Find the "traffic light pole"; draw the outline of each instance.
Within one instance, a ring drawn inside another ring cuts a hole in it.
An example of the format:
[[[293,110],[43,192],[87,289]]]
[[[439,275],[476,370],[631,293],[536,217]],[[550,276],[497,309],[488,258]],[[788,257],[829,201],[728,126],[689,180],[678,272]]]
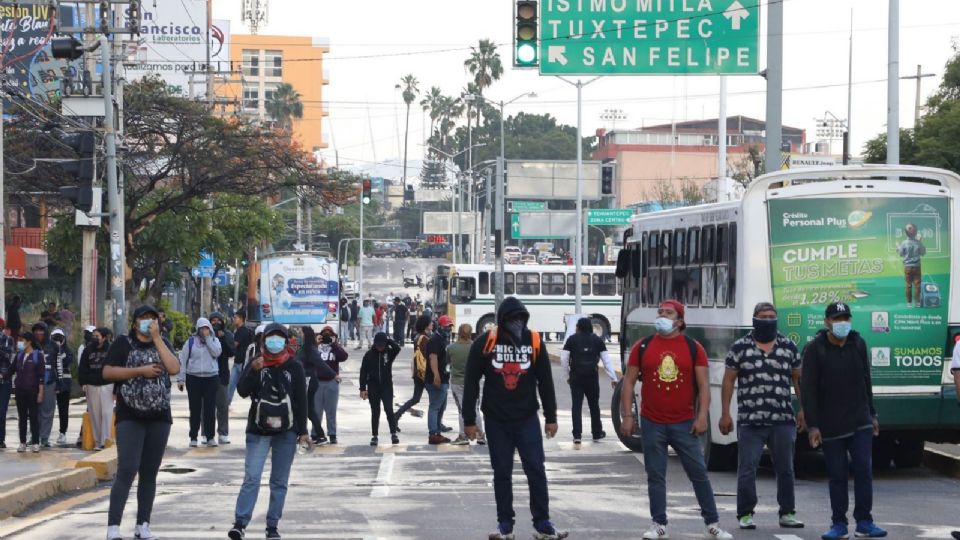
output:
[[[102,84],[105,107],[104,118],[105,165],[107,181],[110,229],[110,282],[111,296],[114,303],[113,322],[113,331],[116,336],[126,335],[127,330],[126,326],[125,281],[125,244],[124,217],[122,209],[122,198],[118,178],[116,147],[116,128],[114,118],[113,89],[111,58],[111,45],[106,36],[100,36],[100,45],[102,60]]]

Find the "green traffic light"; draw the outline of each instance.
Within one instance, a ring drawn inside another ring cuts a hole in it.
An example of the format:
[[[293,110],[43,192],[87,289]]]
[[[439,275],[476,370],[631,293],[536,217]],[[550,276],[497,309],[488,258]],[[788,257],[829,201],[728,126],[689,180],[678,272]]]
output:
[[[528,43],[522,42],[517,44],[516,53],[517,63],[526,65],[535,64],[537,60],[537,47],[532,43]]]

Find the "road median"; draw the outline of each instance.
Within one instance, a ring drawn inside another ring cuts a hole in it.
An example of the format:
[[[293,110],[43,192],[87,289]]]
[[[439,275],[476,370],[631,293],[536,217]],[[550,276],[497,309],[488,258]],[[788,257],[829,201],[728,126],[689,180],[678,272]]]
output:
[[[90,466],[80,468],[67,468],[42,472],[16,479],[0,484],[0,519],[5,519],[23,512],[32,505],[61,495],[93,488],[97,483],[97,473]]]

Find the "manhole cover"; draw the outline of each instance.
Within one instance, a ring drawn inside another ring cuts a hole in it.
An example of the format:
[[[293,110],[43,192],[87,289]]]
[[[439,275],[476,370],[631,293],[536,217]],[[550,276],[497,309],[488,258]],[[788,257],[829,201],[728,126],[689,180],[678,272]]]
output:
[[[175,474],[186,474],[196,472],[196,469],[191,468],[171,467],[161,468],[160,472]]]

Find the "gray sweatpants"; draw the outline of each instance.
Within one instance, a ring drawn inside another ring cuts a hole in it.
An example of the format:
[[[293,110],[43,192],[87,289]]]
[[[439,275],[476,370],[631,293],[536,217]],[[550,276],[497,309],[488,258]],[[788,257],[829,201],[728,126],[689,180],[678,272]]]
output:
[[[464,384],[450,384],[450,389],[459,413],[459,434],[464,436],[465,430],[463,411],[463,406]],[[480,433],[484,433],[483,416],[479,409],[480,401],[478,398],[476,408],[476,425]]]
[[[44,392],[44,398],[39,410],[40,436],[41,442],[49,441],[50,436],[52,429],[54,416],[57,410],[56,391],[56,383],[45,385]]]
[[[340,384],[335,380],[326,381],[318,380],[318,384],[314,399],[316,413],[318,421],[322,422],[324,416],[326,413],[327,421],[327,428],[326,432],[327,436],[336,436],[337,432],[336,420],[337,416],[337,409],[339,397],[339,388]]]
[[[220,384],[217,389],[216,400],[217,432],[219,436],[229,436],[229,403],[227,399],[227,385]]]

